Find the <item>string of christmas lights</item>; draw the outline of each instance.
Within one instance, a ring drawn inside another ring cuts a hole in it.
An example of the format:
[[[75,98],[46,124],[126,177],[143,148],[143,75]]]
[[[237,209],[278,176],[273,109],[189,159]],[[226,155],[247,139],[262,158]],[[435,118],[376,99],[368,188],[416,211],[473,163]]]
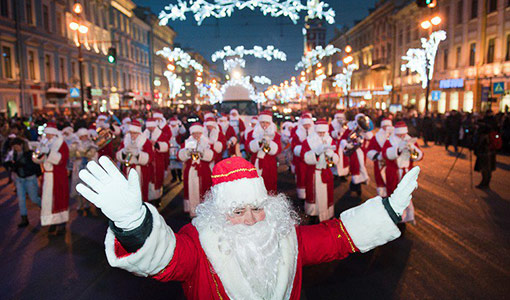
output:
[[[317,64],[325,57],[330,56],[336,53],[342,51],[332,45],[329,45],[324,48],[322,46],[318,46],[308,52],[302,57],[301,61],[296,64],[295,69],[297,70],[301,68],[307,69],[307,68]]]
[[[262,58],[270,61],[273,59],[284,61],[286,61],[287,57],[285,53],[277,49],[274,46],[270,45],[265,48],[258,46],[254,46],[253,49],[247,49],[243,46],[238,46],[234,48],[230,46],[226,46],[221,50],[216,51],[211,57],[212,61],[215,62],[220,59],[224,59],[228,57],[236,56],[242,58],[245,56],[253,56],[257,58]]]
[[[203,72],[203,67],[200,63],[195,60],[186,52],[179,48],[170,49],[169,47],[164,47],[163,49],[156,52],[157,55],[160,55],[166,58],[170,61],[174,61],[178,65],[185,69],[191,67],[198,71]]]

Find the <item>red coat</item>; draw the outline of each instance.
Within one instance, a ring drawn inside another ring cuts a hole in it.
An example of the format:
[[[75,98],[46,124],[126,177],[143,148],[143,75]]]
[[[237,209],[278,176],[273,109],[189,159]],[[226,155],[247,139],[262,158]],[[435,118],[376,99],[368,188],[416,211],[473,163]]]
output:
[[[105,156],[106,156],[112,159],[113,161],[114,157],[114,152],[113,141],[109,143],[104,147],[98,151],[98,157]]]
[[[226,142],[226,147],[228,151],[228,157],[232,156],[236,154],[236,145],[238,142],[238,138],[235,131],[233,127],[229,125],[226,131],[226,132],[221,131],[224,135]]]
[[[261,174],[260,176],[263,178],[266,188],[269,193],[277,193],[277,162],[276,157],[281,151],[281,139],[279,134],[276,132],[271,143],[274,143],[271,148],[271,152],[264,154],[262,158],[257,157],[262,154],[257,141],[253,137],[253,133],[249,134],[250,140],[247,140],[248,148],[246,148],[251,155],[251,161],[257,168]]]
[[[154,185],[154,189],[157,190],[161,189],[163,184],[165,172],[168,166],[169,162],[169,142],[170,138],[161,129],[157,128],[151,133],[147,129],[144,133],[149,139],[154,147],[153,146],[154,155],[154,159],[152,163],[154,171],[154,177],[152,181]]]
[[[348,157],[345,155],[343,155],[343,163],[345,164],[348,159],[349,169],[352,176],[353,183],[357,184],[369,181],[369,179],[365,164],[366,156],[366,151],[368,144],[367,138],[364,138],[361,146]],[[348,138],[352,132],[351,128],[347,128],[340,139],[340,151],[343,151],[348,142]]]
[[[166,267],[152,278],[162,282],[175,281],[181,281],[185,296],[188,300],[230,299],[225,290],[224,285],[212,266],[201,245],[197,229],[189,223],[176,234],[176,244],[172,259]],[[359,251],[354,245],[343,224],[337,218],[317,225],[305,226],[296,226],[296,233],[298,248],[296,267],[290,300],[299,300],[301,295],[302,277],[302,267],[328,262],[345,258],[351,253]],[[116,253],[118,257],[126,255],[120,244],[116,242]]]
[[[386,185],[383,178],[382,173],[384,167],[383,166],[379,159],[380,156],[382,156],[382,148],[386,141],[386,136],[382,128],[370,141],[367,148],[367,155],[369,159],[373,161],[374,169],[374,175],[377,188],[385,187]]]
[[[168,125],[164,125],[161,129],[162,133],[166,138],[166,142],[169,144],[172,137],[172,132],[169,126]],[[170,158],[169,155],[166,155],[164,163],[166,167],[167,165],[167,168],[170,162]],[[165,169],[166,171],[166,168]]]
[[[149,200],[149,184],[152,180],[154,175],[153,163],[154,157],[153,146],[151,142],[142,134],[140,136],[141,140],[139,140],[139,154],[138,158],[132,157],[131,162],[132,162],[129,168],[122,166],[124,173],[127,175],[131,169],[135,169],[138,173],[140,177],[141,181],[141,186],[142,198],[145,203]],[[125,146],[124,141],[120,145],[119,150],[116,155],[117,161],[122,161],[122,150]]]
[[[316,193],[315,184],[316,180],[315,175],[316,168],[316,164],[305,164],[305,154],[311,150],[307,139],[303,144],[301,157],[305,165],[304,174],[305,179],[306,183],[306,202],[314,204],[317,197]],[[334,206],[334,181],[332,172],[330,168],[325,169],[321,169],[321,177],[322,183],[326,184],[327,188],[327,199],[328,207]]]
[[[306,178],[305,174],[307,167],[302,158],[302,154],[304,153],[302,149],[304,140],[306,142],[306,136],[302,141],[299,137],[295,130],[291,137],[291,147],[293,155],[292,163],[295,168],[296,180],[296,184],[297,188],[298,198],[302,199],[306,196],[302,193],[306,186]]]

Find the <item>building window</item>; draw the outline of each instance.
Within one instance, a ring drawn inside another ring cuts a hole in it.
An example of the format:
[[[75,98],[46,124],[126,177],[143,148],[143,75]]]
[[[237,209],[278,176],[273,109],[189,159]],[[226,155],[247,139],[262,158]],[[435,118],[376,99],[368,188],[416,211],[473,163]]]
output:
[[[443,54],[443,69],[446,70],[448,69],[448,49],[444,49]]]
[[[36,74],[36,56],[34,51],[32,50],[28,50],[28,59],[27,57],[28,65],[28,75],[30,80],[35,80],[37,79]]]
[[[472,0],[471,3],[471,19],[477,18],[478,14],[478,0]]]
[[[459,47],[461,46],[457,47],[456,52],[456,61],[455,65],[457,69],[460,65],[461,53],[461,47]]]
[[[98,86],[97,85],[96,68],[95,66],[91,66],[91,85],[94,87]]]
[[[402,46],[403,34],[403,30],[401,29],[399,30],[398,39],[398,45],[401,46]]]
[[[43,15],[43,25],[44,29],[48,32],[50,32],[49,17],[49,10],[47,5],[43,5],[42,7]]]
[[[29,25],[35,25],[34,15],[34,11],[33,0],[27,0],[26,3],[25,7],[26,9],[26,20]]]
[[[5,46],[3,46],[2,49],[3,72],[5,78],[13,78],[13,67],[12,62],[13,64],[12,55],[12,51],[11,47]]]
[[[469,66],[473,66],[475,65],[476,47],[476,43],[471,43],[470,46],[469,62]]]
[[[79,75],[76,73],[78,73],[77,69],[77,65],[75,61],[72,61],[71,64],[71,77],[73,80],[73,81],[78,78]]]
[[[65,58],[61,57],[59,59],[59,70],[60,74],[61,82],[66,82],[66,71],[65,62]]]
[[[487,4],[488,6],[488,10],[487,8],[488,13],[489,13],[493,12],[497,10],[497,5],[498,1],[496,0],[488,0]]]
[[[457,17],[457,24],[462,24],[463,20],[463,11],[464,7],[463,2],[464,2],[463,0],[459,0],[458,2],[457,11],[458,12]]]
[[[508,36],[507,34],[506,45],[506,52],[505,59],[506,61],[510,60],[510,33]]]
[[[64,35],[64,32],[62,24],[62,13],[60,12],[59,11],[56,15],[56,19],[57,33],[62,36]]]
[[[47,53],[44,57],[45,73],[45,81],[48,82],[52,82],[53,80],[52,71],[52,67],[51,56],[48,54]]]
[[[489,40],[487,52],[487,63],[493,63],[494,61],[494,56],[495,44],[495,40],[494,38]]]
[[[9,17],[9,1],[7,0],[0,0],[0,15],[3,17]]]

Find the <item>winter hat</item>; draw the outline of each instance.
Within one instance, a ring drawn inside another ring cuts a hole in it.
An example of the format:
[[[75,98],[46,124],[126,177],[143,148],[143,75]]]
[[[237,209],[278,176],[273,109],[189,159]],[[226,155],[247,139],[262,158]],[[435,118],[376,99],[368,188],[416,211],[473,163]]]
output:
[[[105,113],[101,113],[97,118],[96,121],[102,120],[105,121],[109,118],[108,117]]]
[[[213,118],[215,117],[209,117],[205,119],[204,125],[207,126],[216,126],[217,124],[215,119]]]
[[[141,129],[142,127],[139,121],[137,120],[135,120],[131,122],[129,126],[129,130],[128,131],[132,132],[136,132],[141,133],[142,131]]]
[[[406,134],[408,133],[408,129],[406,123],[402,121],[400,121],[396,123],[395,127],[394,134]]]
[[[146,124],[145,122],[146,127],[157,127],[157,120],[154,118],[151,118],[147,119]]]
[[[250,123],[255,124],[259,123],[258,122],[258,117],[257,116],[253,116],[250,121]]]
[[[122,120],[122,124],[129,124],[131,122],[131,118],[130,117],[126,117]]]
[[[62,130],[63,135],[64,134],[70,135],[74,133],[74,129],[72,127],[68,126],[66,127]]]
[[[204,120],[208,119],[209,118],[213,118],[216,116],[211,112],[205,112],[204,116]]]
[[[315,131],[318,132],[328,132],[329,128],[328,123],[325,119],[321,119],[315,122]]]
[[[47,134],[58,135],[60,132],[57,128],[55,123],[51,122],[49,123],[47,123],[45,129],[44,128],[44,133]]]
[[[177,117],[173,116],[175,117],[170,118],[169,122],[171,126],[172,125],[178,125],[178,121]]]
[[[165,119],[163,113],[161,111],[157,110],[153,111],[153,118],[156,118]]]
[[[307,114],[305,114],[305,115],[301,117],[301,124],[303,125],[307,124],[312,125],[314,124],[311,115]]]
[[[90,137],[90,135],[89,131],[85,128],[80,128],[76,133],[77,136],[80,137],[85,135],[89,135]]]
[[[96,127],[97,126],[93,124],[89,126],[88,131],[89,134],[94,137],[97,137],[98,135]]]
[[[388,126],[392,126],[392,120],[388,118],[384,118],[381,122],[381,127]]]
[[[218,119],[219,122],[228,122],[228,116],[225,114],[221,114],[223,115],[219,118]]]
[[[233,109],[231,110],[230,111],[230,115],[233,115],[235,113],[237,115],[239,115],[239,113],[237,109]]]
[[[268,111],[264,111],[260,113],[258,119],[259,122],[267,122],[272,123],[272,112]]]
[[[345,114],[343,110],[340,110],[336,112],[334,116],[334,118],[338,118],[340,117],[345,119]]]
[[[214,166],[212,174],[212,184],[211,191],[214,196],[212,201],[215,201],[220,211],[226,213],[234,209],[243,207],[250,205],[255,207],[260,205],[267,199],[268,195],[263,180],[259,175],[255,166],[246,160],[240,157],[233,157],[222,160]]]
[[[204,129],[202,124],[198,123],[193,123],[189,130],[190,130],[190,134],[196,133],[198,132],[203,133],[203,129]]]

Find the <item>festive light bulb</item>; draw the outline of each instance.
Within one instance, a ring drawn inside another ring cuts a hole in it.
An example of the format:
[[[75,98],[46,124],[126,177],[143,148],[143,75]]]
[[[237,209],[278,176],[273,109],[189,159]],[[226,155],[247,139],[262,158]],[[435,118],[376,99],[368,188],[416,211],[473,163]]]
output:
[[[78,30],[79,26],[79,24],[73,21],[74,22],[72,22],[69,24],[69,28],[74,31]]]
[[[88,27],[83,25],[79,25],[78,31],[83,34],[86,34],[88,31]]]

